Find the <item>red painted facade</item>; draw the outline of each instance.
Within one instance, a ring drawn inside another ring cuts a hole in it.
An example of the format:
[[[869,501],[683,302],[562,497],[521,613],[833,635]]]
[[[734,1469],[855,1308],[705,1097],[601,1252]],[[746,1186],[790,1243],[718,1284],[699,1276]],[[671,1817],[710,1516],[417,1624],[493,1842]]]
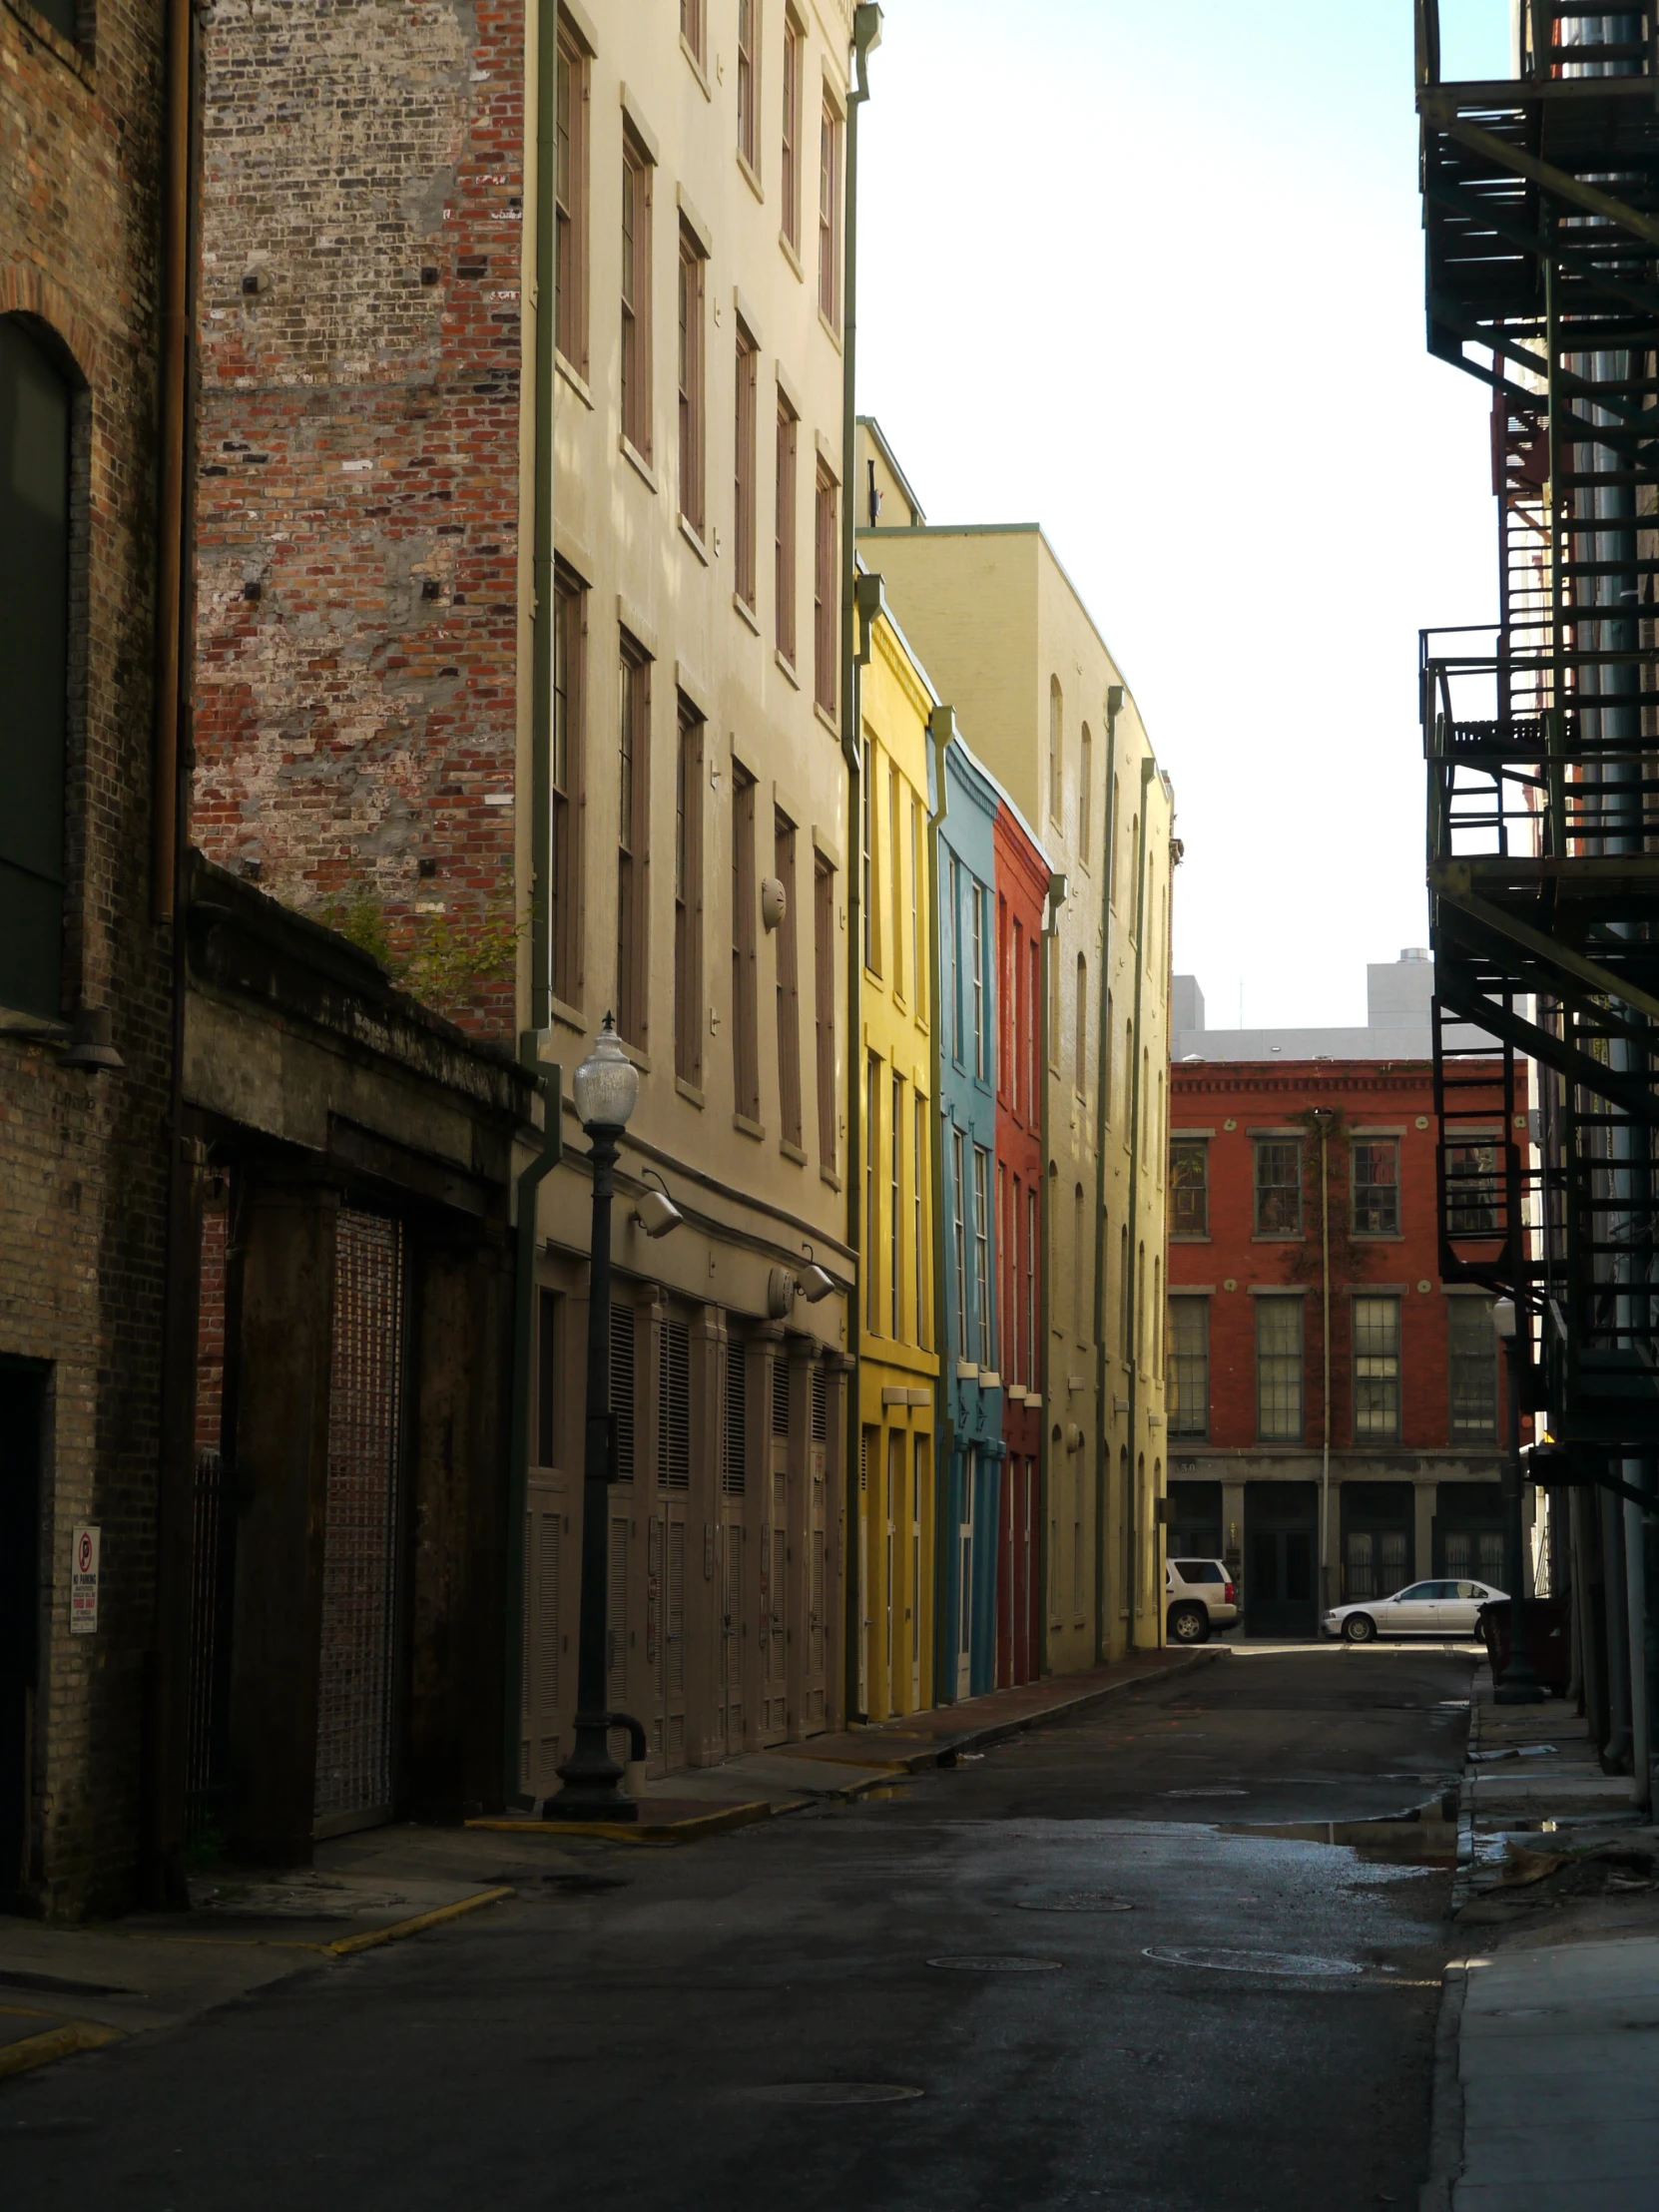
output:
[[[999,1687],[1035,1679],[1041,1664],[1039,1543],[1042,1515],[1039,1487],[1041,1351],[1045,1326],[1041,1240],[1041,1106],[1040,1027],[1043,912],[1050,878],[1047,859],[1014,811],[1004,803],[994,825],[997,982],[996,1251],[1004,1447],[998,1552],[996,1682]]]

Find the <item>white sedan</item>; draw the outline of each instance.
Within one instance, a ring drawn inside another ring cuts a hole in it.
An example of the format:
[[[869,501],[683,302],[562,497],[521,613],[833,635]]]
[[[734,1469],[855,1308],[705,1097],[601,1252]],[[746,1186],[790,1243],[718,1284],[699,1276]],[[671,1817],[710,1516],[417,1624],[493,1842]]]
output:
[[[1475,1633],[1476,1615],[1482,1603],[1506,1600],[1505,1591],[1465,1578],[1414,1582],[1389,1597],[1347,1604],[1328,1611],[1323,1622],[1324,1634],[1361,1644],[1382,1635],[1429,1635],[1439,1637],[1471,1638]]]

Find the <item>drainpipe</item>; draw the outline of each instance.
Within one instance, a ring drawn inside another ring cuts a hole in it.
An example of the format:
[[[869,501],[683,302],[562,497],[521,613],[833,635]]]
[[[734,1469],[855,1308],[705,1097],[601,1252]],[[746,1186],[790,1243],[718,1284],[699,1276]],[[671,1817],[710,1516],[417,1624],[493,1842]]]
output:
[[[191,0],[168,0],[165,39],[167,90],[163,263],[161,291],[158,464],[159,468],[152,805],[152,914],[158,922],[173,919],[176,903],[179,837],[180,721],[183,705],[184,618],[187,604],[185,553],[186,511],[185,468],[190,429],[192,266],[195,223],[193,96],[194,27]]]
[[[841,459],[842,586],[840,614],[840,743],[847,775],[849,843],[859,834],[861,771],[859,747],[861,689],[853,633],[857,613],[855,475],[856,471],[855,350],[857,140],[859,110],[868,97],[868,56],[880,42],[882,15],[874,0],[860,0],[853,10],[852,39],[853,83],[847,95],[842,284],[843,344]],[[860,1252],[861,1077],[861,868],[847,865],[846,1187],[848,1247]],[[858,1704],[858,1670],[862,1631],[862,1604],[856,1522],[858,1456],[861,1443],[861,1414],[855,1404],[846,1424],[844,1588],[845,1604],[845,1711],[862,1720]],[[854,1280],[846,1311],[846,1349],[857,1375],[861,1281]],[[880,579],[872,579],[875,593],[865,625],[863,659],[868,660],[868,625],[880,603]]]
[[[526,1806],[520,1770],[524,1620],[524,1525],[529,1445],[531,1379],[533,1364],[539,1186],[562,1158],[562,1066],[539,1060],[537,1032],[521,1033],[519,1063],[531,1075],[543,1104],[542,1144],[538,1155],[520,1172],[516,1184],[515,1301],[504,1595],[505,1642],[503,1795],[507,1801]]]
[[[529,883],[530,985],[529,1018],[532,1030],[544,1030],[551,1022],[550,857],[549,845],[553,636],[556,611],[554,580],[554,368],[557,229],[556,206],[557,0],[539,0],[537,15],[535,226],[532,300],[533,325],[532,546]]]
[[[950,1587],[948,1577],[954,1553],[951,1520],[942,1503],[950,1494],[949,1472],[954,1452],[953,1392],[945,1376],[946,1241],[944,1203],[942,1068],[943,1001],[937,984],[940,973],[939,830],[949,812],[945,754],[955,734],[954,710],[949,705],[935,705],[928,719],[930,806],[927,833],[930,941],[934,949],[929,1059],[933,1109],[930,1119],[930,1167],[933,1195],[933,1338],[939,1364],[934,1425],[933,1508],[935,1536],[935,1571],[933,1617],[933,1704],[954,1703],[954,1654],[946,1634],[947,1609],[938,1602],[939,1593]]]
[[[1109,1035],[1110,922],[1116,826],[1114,810],[1116,725],[1125,697],[1124,686],[1113,684],[1107,691],[1106,816],[1103,852],[1098,1004],[1096,1034],[1096,1186],[1093,1327],[1095,1342],[1096,1444],[1095,1449],[1095,1645],[1097,1662],[1110,1658],[1106,1561],[1108,1478],[1109,1463],[1105,1285],[1107,1261],[1105,1186],[1105,1164],[1109,1103],[1107,1078],[1111,1041]]]
[[[1057,1109],[1056,1090],[1051,1071],[1054,1043],[1050,1014],[1056,988],[1051,964],[1058,959],[1059,911],[1068,893],[1068,879],[1064,873],[1050,871],[1043,934],[1047,947],[1039,1012],[1040,1049],[1043,1078],[1042,1141],[1045,1158],[1041,1180],[1040,1225],[1044,1263],[1044,1303],[1040,1379],[1044,1414],[1039,1433],[1039,1582],[1043,1602],[1042,1673],[1053,1672],[1048,1641],[1052,1612],[1050,1593],[1054,1566],[1049,1539],[1049,1506],[1054,1478],[1052,1439],[1054,1403],[1049,1300],[1050,1260],[1053,1251],[1052,1156],[1048,1152]]]
[[[1333,1109],[1314,1109],[1314,1117],[1319,1130],[1321,1150],[1322,1249],[1322,1330],[1323,1404],[1319,1579],[1321,1595],[1321,1620],[1333,1601],[1329,1565],[1331,1438],[1331,1286],[1329,1216],[1328,1144],[1331,1128],[1337,1117]]]
[[[862,771],[855,736],[861,725],[861,671],[869,662],[873,623],[882,610],[882,578],[861,572],[854,575],[848,608],[856,623],[856,650],[848,657],[843,692],[854,737],[849,764],[850,830],[859,847],[857,861],[848,867],[847,1064],[846,1234],[848,1246],[868,1267],[871,1258],[862,1247],[864,1191],[862,1089],[864,1074],[861,1014],[862,974],[862,927],[861,836]],[[847,1422],[848,1517],[851,1559],[844,1572],[848,1619],[846,1711],[858,1721],[867,1718],[858,1700],[858,1667],[864,1627],[862,1573],[864,1554],[858,1520],[863,1510],[858,1482],[862,1419]],[[857,1270],[846,1309],[846,1347],[856,1377],[861,1342],[863,1273]]]
[[[1139,1352],[1141,1340],[1138,1307],[1143,1288],[1138,1258],[1138,1210],[1142,1087],[1133,1060],[1127,1072],[1131,1095],[1128,1271],[1122,1294],[1128,1303],[1131,1351],[1128,1385],[1129,1482],[1132,1505],[1129,1517],[1127,1575],[1129,1602],[1129,1648],[1136,1647],[1136,1620],[1142,1593],[1139,1587],[1139,1521],[1141,1504],[1137,1442]],[[1145,969],[1145,901],[1148,819],[1147,795],[1157,767],[1150,755],[1140,763],[1140,825],[1136,864],[1134,1029],[1136,1050],[1145,1051],[1143,1036],[1143,988]],[[1161,1631],[1153,1643],[1162,1642]]]

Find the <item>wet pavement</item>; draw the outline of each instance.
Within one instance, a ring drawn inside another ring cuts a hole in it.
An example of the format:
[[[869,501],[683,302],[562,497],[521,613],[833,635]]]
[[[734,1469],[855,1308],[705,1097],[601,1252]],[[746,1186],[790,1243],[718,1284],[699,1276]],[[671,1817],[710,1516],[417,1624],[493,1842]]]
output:
[[[1441,1966],[1460,1940],[1445,1918],[1450,1879],[1439,1795],[1460,1770],[1471,1662],[1453,1651],[1247,1648],[1198,1673],[1128,1691],[1105,1707],[849,1803],[832,1801],[684,1850],[491,1838],[516,1898],[437,1933],[310,1970],[172,2031],[138,2036],[0,2086],[0,2194],[20,2212],[55,2204],[68,2188],[115,2212],[264,2212],[264,2208],[560,2207],[615,2195],[646,2212],[786,2203],[806,2209],[1117,2207],[1119,2212],[1322,2212],[1413,2202],[1428,2168],[1429,2081]]]

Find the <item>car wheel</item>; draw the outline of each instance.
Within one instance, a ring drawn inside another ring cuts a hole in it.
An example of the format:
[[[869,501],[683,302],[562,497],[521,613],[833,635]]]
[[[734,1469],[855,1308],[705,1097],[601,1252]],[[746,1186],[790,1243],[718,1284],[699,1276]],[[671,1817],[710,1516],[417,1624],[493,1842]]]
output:
[[[1372,1617],[1363,1613],[1349,1615],[1345,1620],[1342,1632],[1346,1640],[1352,1643],[1364,1643],[1373,1640],[1377,1633],[1376,1624]]]
[[[1168,1634],[1173,1641],[1192,1644],[1207,1641],[1210,1631],[1208,1612],[1201,1606],[1189,1603],[1172,1607],[1168,1617]]]

